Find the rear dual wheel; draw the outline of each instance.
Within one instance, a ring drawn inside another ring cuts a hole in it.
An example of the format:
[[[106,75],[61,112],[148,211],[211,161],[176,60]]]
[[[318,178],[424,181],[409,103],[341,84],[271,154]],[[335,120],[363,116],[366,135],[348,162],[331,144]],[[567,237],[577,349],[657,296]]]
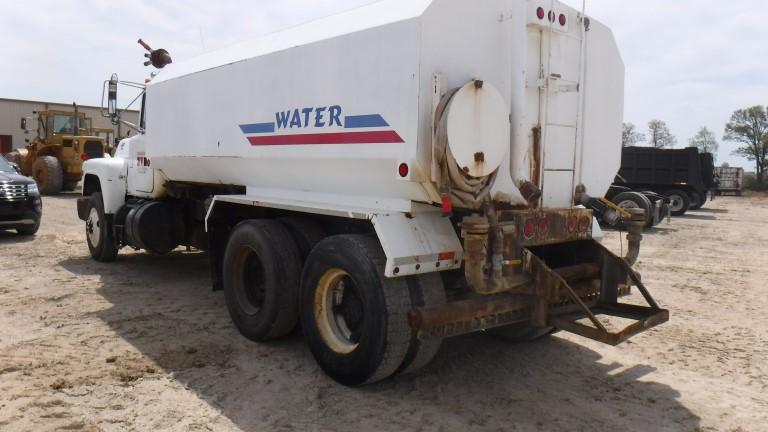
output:
[[[670,211],[673,216],[680,216],[684,214],[689,210],[690,206],[690,197],[685,191],[681,190],[668,190],[663,195],[670,199]]]
[[[411,307],[445,302],[445,294],[439,274],[389,279],[384,277],[385,256],[377,239],[364,235],[341,235],[328,238],[317,245],[307,259],[303,273],[300,300],[300,315],[305,336],[316,361],[327,374],[340,383],[351,386],[375,382],[397,373],[412,372],[425,365],[433,358],[441,343],[439,339],[420,341],[408,323],[407,314]]]
[[[440,275],[436,274],[390,279],[384,277],[385,255],[376,238],[368,235],[344,235],[328,237],[312,248],[301,271],[301,248],[298,244],[313,245],[321,232],[308,233],[306,223],[288,225],[285,221],[253,220],[240,223],[233,231],[227,245],[224,260],[224,294],[231,318],[240,332],[253,341],[263,341],[278,338],[287,334],[294,328],[299,315],[307,342],[317,362],[328,375],[343,384],[352,386],[379,381],[394,374],[412,372],[426,365],[439,350],[442,338],[419,340],[407,321],[407,313],[413,307],[445,303],[445,293]]]
[[[650,200],[644,195],[638,192],[622,192],[613,198],[614,204],[623,209],[642,209],[645,213],[646,222],[645,226],[649,227],[653,225],[654,216],[653,213],[653,206]]]

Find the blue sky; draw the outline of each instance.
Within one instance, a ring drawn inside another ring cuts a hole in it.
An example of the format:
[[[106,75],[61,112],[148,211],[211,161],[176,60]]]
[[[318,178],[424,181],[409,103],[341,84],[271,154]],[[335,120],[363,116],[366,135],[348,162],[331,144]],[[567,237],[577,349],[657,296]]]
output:
[[[0,1],[0,38],[3,42],[3,66],[0,70],[0,97],[98,104],[101,96],[101,82],[117,70],[123,78],[140,79],[150,72],[141,66],[142,54],[135,40],[140,36],[151,44],[168,48],[176,58],[186,58],[249,38],[372,2],[368,0],[224,0],[220,1],[132,0],[30,0],[22,2]],[[768,39],[768,0],[587,0],[587,13],[606,23],[614,30],[627,68],[625,118],[644,131],[649,120],[656,118],[666,121],[681,146],[702,126],[707,126],[721,138],[724,126],[734,109],[768,103],[768,61],[765,56]],[[730,156],[734,144],[722,143],[718,160],[752,169],[749,162]],[[568,4],[581,8],[581,0],[564,0]]]

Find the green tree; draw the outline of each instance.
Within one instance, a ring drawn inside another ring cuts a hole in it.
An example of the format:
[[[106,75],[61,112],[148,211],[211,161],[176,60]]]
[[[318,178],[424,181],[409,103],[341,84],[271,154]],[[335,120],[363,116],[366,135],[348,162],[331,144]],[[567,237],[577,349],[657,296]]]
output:
[[[675,146],[677,142],[676,138],[672,134],[665,122],[660,120],[651,120],[648,125],[649,130],[648,134],[649,144],[656,148],[670,148]]]
[[[730,122],[726,124],[725,131],[724,140],[737,143],[741,145],[732,153],[755,162],[756,174],[756,178],[758,185],[764,185],[764,174],[765,170],[768,165],[768,117],[765,107],[759,105],[748,108],[735,111],[732,116]]]
[[[623,147],[636,145],[637,143],[645,141],[645,135],[637,131],[636,127],[634,124],[626,122],[628,123],[623,123],[622,140],[622,145]]]
[[[708,153],[712,153],[716,160],[717,150],[718,152],[719,145],[715,134],[706,127],[701,127],[698,133],[693,138],[689,139],[689,145],[692,147],[697,147],[701,152]]]

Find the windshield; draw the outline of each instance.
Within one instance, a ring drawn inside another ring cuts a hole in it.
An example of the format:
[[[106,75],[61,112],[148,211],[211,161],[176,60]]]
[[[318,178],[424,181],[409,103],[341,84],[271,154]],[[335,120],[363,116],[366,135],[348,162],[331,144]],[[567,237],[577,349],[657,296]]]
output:
[[[6,172],[17,173],[14,169],[4,158],[0,156],[0,172]]]
[[[59,134],[74,135],[74,128],[75,120],[74,116],[59,115],[55,115],[48,118],[49,126],[49,130],[55,134]]]

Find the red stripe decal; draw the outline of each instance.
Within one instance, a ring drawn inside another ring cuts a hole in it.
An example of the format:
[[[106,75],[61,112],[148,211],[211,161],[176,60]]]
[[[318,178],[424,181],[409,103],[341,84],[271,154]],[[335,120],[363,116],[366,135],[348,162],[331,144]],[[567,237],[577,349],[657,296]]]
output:
[[[305,134],[262,136],[254,136],[248,137],[249,142],[254,146],[302,145],[338,144],[379,144],[404,143],[404,140],[394,131],[373,131],[369,132],[351,132],[337,133],[315,134]]]

